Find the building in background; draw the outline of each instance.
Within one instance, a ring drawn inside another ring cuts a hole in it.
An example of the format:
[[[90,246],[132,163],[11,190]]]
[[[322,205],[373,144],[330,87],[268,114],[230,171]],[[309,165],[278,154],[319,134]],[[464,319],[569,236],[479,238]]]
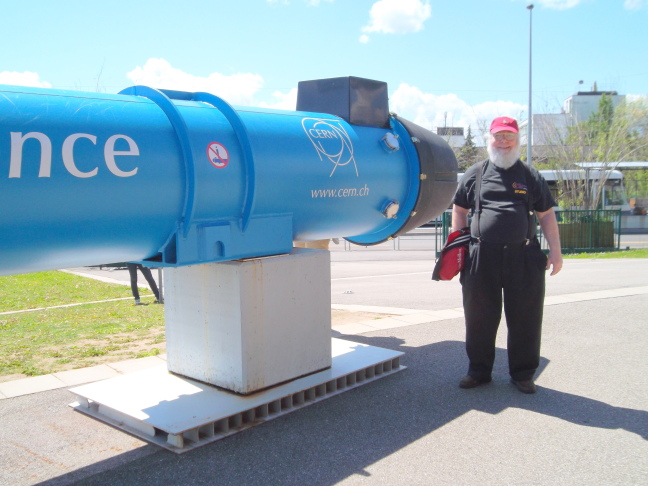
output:
[[[437,127],[437,135],[441,136],[453,149],[457,149],[463,147],[466,141],[463,127]]]
[[[532,135],[533,155],[542,158],[547,152],[546,146],[564,145],[569,133],[569,128],[588,120],[591,115],[598,111],[601,99],[604,95],[610,98],[614,109],[625,101],[625,95],[620,95],[615,91],[593,91],[580,91],[566,99],[563,104],[562,112],[555,114],[532,114]],[[520,140],[522,145],[527,145],[528,119],[520,123]]]
[[[610,97],[614,109],[618,106],[625,100],[625,95],[620,95],[615,91],[597,91],[579,92],[566,99],[563,105],[563,112],[570,115],[572,123],[576,124],[587,121],[592,113],[598,111],[600,101],[603,95]]]

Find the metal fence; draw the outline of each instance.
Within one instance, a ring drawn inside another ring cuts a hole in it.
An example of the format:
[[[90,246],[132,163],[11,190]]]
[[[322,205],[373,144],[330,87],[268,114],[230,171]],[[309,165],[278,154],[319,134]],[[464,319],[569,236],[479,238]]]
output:
[[[560,235],[560,240],[563,253],[574,253],[595,252],[619,250],[621,245],[621,210],[557,210],[556,214]],[[547,243],[543,241],[543,249]]]
[[[563,253],[577,253],[611,251],[621,249],[621,210],[564,210],[560,209],[555,212],[559,229],[561,246]],[[442,220],[444,224],[443,241],[447,238],[447,234],[451,224],[451,211],[445,211]],[[536,234],[544,250],[548,250],[547,243],[538,224]]]
[[[557,210],[556,214],[558,222],[563,253],[579,253],[613,251],[621,249],[633,249],[648,248],[648,232],[637,234],[624,234],[621,227],[622,217],[621,210]],[[448,210],[428,225],[419,228],[397,238],[372,247],[360,247],[344,242],[344,251],[395,250],[399,251],[416,250],[433,250],[437,257],[447,238],[451,224],[451,211]],[[538,225],[537,234],[544,250],[548,249],[547,244]],[[332,249],[341,249],[342,244],[336,248],[331,244]]]

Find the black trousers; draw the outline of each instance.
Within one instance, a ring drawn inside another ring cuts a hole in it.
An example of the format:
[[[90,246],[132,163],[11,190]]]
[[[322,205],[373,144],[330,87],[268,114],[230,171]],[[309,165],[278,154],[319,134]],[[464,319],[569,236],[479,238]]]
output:
[[[508,330],[507,346],[510,377],[516,380],[532,379],[539,365],[542,321],[545,289],[545,270],[547,258],[541,250],[537,242],[512,244],[492,244],[473,242],[461,277],[466,328],[466,349],[469,360],[468,374],[477,380],[490,379],[495,357],[495,340],[501,317],[503,303]]]
[[[145,278],[154,294],[157,300],[159,300],[159,291],[156,283],[153,277],[150,269],[140,264],[127,263],[127,267],[129,271],[131,288],[134,299],[140,299],[137,282],[138,280],[137,273],[138,268]]]

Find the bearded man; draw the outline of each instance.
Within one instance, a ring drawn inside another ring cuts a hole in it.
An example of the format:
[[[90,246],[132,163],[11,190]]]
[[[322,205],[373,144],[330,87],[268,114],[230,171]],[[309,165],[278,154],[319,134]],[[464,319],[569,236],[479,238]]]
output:
[[[507,351],[511,382],[523,393],[535,393],[534,375],[539,365],[541,332],[545,287],[545,271],[551,269],[551,276],[556,274],[563,268],[558,228],[554,210],[555,202],[545,181],[538,171],[519,160],[520,148],[517,120],[505,116],[493,119],[490,129],[487,160],[470,167],[461,180],[453,200],[452,225],[453,231],[468,226],[468,214],[472,209],[471,240],[468,256],[460,276],[462,287],[466,329],[466,349],[469,361],[468,373],[460,382],[460,388],[473,388],[490,382],[495,356],[495,342],[503,305],[508,329]],[[548,257],[541,249],[535,234],[535,213],[549,247]]]

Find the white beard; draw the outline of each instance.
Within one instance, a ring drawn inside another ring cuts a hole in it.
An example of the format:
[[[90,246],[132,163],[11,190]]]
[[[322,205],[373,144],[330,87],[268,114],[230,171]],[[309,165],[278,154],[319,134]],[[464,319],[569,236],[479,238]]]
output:
[[[508,169],[514,165],[521,155],[521,148],[519,144],[512,148],[512,150],[508,152],[496,147],[493,147],[492,144],[488,144],[487,149],[489,156],[489,160],[496,166],[502,169]]]

